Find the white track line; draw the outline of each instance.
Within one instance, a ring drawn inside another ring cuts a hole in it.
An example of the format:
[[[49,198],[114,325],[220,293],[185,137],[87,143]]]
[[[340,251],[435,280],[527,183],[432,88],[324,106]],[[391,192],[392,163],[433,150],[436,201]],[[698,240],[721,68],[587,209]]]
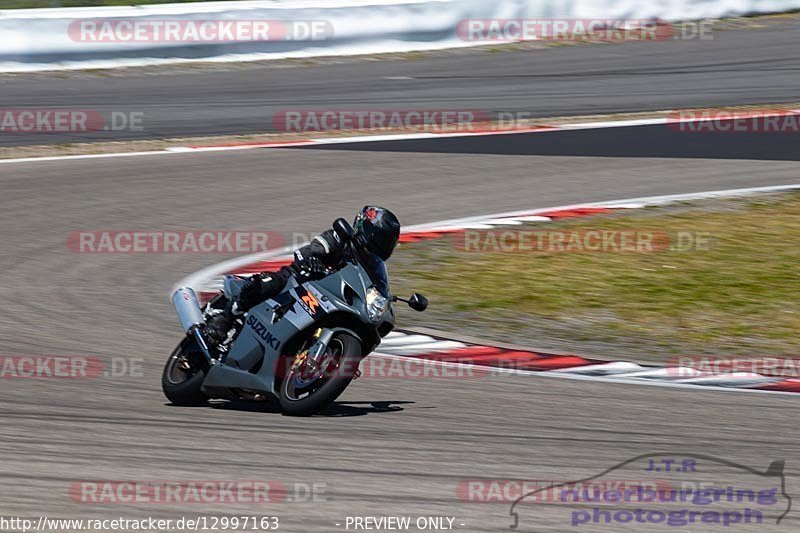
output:
[[[568,372],[587,375],[604,375],[608,376],[618,374],[628,374],[645,368],[636,363],[624,361],[615,361],[608,363],[604,363],[575,367],[551,370],[554,372]]]
[[[705,118],[701,115],[696,118],[679,119],[661,118],[630,120],[613,120],[506,130],[492,130],[469,132],[433,133],[427,132],[401,134],[365,135],[300,140],[293,142],[280,142],[250,143],[204,146],[184,146],[170,147],[156,151],[124,152],[97,154],[55,156],[0,159],[0,164],[27,163],[32,162],[63,161],[98,158],[128,157],[179,154],[289,147],[290,146],[375,142],[407,140],[435,139],[439,138],[543,133],[577,130],[619,128],[687,122],[698,122],[720,120],[713,117]],[[800,113],[800,110],[790,110],[786,112],[771,112],[762,110],[762,116],[778,116]],[[757,109],[748,113],[758,113]],[[672,113],[680,113],[679,109]]]
[[[385,337],[380,345],[384,347],[391,346],[405,346],[413,344],[426,343],[434,342],[436,340],[432,337],[423,335],[406,335],[401,333],[393,332],[395,335]]]
[[[59,161],[85,159],[113,158],[118,157],[131,157],[144,156],[167,155],[180,152],[172,151],[161,150],[157,151],[123,152],[116,153],[91,154],[60,156],[30,157],[22,158],[0,159],[0,164]]]
[[[423,344],[415,344],[404,346],[385,346],[381,343],[381,348],[383,352],[395,355],[404,356],[411,356],[421,354],[426,354],[454,350],[466,347],[467,345],[457,341],[436,340],[432,342]]]
[[[237,269],[256,262],[282,258],[292,254],[293,250],[293,246],[288,246],[280,249],[248,255],[215,264],[193,273],[179,281],[170,291],[170,299],[172,293],[179,288],[184,287],[198,287],[209,280],[218,276],[223,273],[233,271]]]

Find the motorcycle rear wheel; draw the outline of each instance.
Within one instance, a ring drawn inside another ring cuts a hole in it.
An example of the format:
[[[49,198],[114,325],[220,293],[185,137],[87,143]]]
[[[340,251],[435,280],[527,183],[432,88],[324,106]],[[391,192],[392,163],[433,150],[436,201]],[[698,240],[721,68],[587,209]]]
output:
[[[175,349],[167,361],[162,374],[162,389],[167,399],[174,405],[189,406],[204,404],[208,399],[201,389],[206,373],[205,360],[199,349],[191,339],[186,338]]]
[[[327,367],[324,371],[322,377],[302,387],[297,386],[306,382],[302,377],[303,367],[294,364],[282,381],[279,396],[280,404],[284,414],[292,416],[309,416],[320,411],[335,401],[352,381],[355,372],[362,357],[362,344],[359,339],[347,333],[339,332],[334,335],[330,342],[326,359],[336,360],[336,367]]]

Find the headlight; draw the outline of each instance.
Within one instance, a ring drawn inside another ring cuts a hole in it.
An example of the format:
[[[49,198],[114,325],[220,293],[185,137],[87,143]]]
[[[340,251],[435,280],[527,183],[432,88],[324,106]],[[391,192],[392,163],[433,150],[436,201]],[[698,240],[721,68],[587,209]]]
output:
[[[374,322],[379,321],[387,311],[389,303],[388,299],[383,296],[375,287],[372,287],[367,290],[366,297],[367,310],[369,318]]]

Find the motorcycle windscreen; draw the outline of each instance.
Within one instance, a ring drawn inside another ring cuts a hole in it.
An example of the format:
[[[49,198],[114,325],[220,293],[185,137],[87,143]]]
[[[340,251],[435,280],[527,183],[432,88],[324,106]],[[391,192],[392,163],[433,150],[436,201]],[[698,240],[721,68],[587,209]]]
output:
[[[369,254],[366,259],[364,266],[369,275],[372,282],[381,294],[385,297],[389,298],[389,286],[388,273],[385,262],[375,254]]]

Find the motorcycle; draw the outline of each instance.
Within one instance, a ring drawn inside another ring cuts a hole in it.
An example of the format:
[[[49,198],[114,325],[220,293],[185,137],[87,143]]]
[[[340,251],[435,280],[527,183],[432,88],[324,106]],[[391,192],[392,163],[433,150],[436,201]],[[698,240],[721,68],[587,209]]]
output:
[[[284,415],[309,416],[324,409],[335,401],[358,374],[358,365],[394,327],[395,320],[391,302],[403,301],[416,311],[424,311],[429,303],[424,296],[414,292],[408,299],[392,296],[378,287],[388,287],[385,271],[371,274],[357,259],[350,259],[344,267],[317,280],[305,281],[295,275],[291,276],[282,292],[254,307],[236,320],[226,339],[217,344],[211,343],[205,332],[206,322],[226,302],[236,298],[246,279],[238,276],[225,276],[222,292],[202,308],[195,292],[189,287],[178,288],[172,295],[172,300],[186,335],[169,357],[162,374],[162,388],[166,398],[176,405],[200,405],[211,399],[269,401],[277,399]],[[352,247],[354,230],[345,219],[336,219],[333,229],[346,246]]]

